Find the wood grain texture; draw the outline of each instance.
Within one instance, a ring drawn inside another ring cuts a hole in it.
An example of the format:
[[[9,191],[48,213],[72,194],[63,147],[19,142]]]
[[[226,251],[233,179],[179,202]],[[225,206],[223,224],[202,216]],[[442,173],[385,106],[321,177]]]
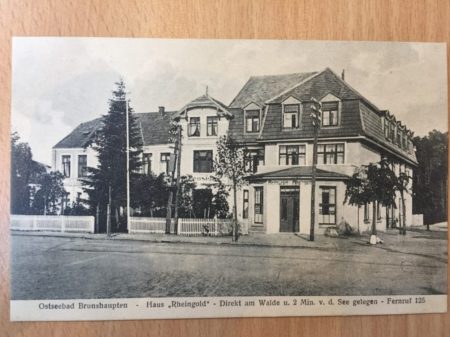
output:
[[[253,318],[235,319],[167,320],[55,323],[9,323],[9,232],[8,228],[9,204],[9,154],[11,67],[11,36],[79,36],[201,38],[300,39],[339,40],[377,40],[450,42],[450,1],[400,0],[306,0],[302,1],[288,0],[128,0],[113,1],[101,0],[0,0],[0,221],[0,280],[1,286],[0,309],[0,336],[97,336],[203,336],[207,337],[224,336],[342,336],[396,336],[450,336],[450,314],[442,314],[358,317]]]

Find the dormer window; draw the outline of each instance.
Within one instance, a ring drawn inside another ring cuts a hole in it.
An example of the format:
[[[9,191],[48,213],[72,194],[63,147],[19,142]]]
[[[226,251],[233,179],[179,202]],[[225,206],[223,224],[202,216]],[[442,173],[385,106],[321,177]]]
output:
[[[395,140],[396,128],[395,123],[391,122],[390,125],[390,131],[389,138],[393,143]]]
[[[322,122],[321,127],[335,127],[340,124],[341,112],[341,100],[337,97],[331,93],[329,93],[324,97],[320,100],[322,105]]]
[[[397,145],[400,147],[402,147],[402,132],[399,128],[397,131]]]
[[[293,129],[299,127],[300,105],[298,104],[284,104],[283,107],[283,128],[289,128]]]
[[[200,117],[191,117],[189,121],[189,136],[192,137],[200,137]]]
[[[322,105],[322,126],[326,127],[329,126],[337,126],[339,123],[339,104],[338,100],[333,102],[323,102]]]
[[[388,119],[386,118],[384,118],[384,134],[386,139],[389,139],[390,137],[390,123]]]
[[[403,148],[405,150],[407,150],[408,144],[407,137],[406,133],[403,133],[402,149]]]
[[[260,130],[260,110],[246,110],[245,113],[245,128],[246,132],[250,133],[253,132],[259,132]]]

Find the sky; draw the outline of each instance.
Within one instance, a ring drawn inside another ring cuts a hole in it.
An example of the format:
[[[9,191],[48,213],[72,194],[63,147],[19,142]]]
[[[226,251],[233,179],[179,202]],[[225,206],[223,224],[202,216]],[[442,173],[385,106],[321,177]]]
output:
[[[202,40],[115,38],[43,38],[18,37],[13,39],[13,66],[11,118],[13,131],[17,131],[22,139],[30,144],[34,159],[50,165],[52,147],[69,133],[79,124],[106,114],[108,110],[108,100],[117,80],[124,79],[135,112],[157,111],[158,106],[165,106],[167,110],[177,110],[193,99],[204,94],[207,86],[210,95],[226,104],[230,103],[250,76],[319,71],[329,67],[339,75],[345,68],[345,81],[381,109],[387,109],[420,137],[435,129],[447,132],[447,60],[445,43],[357,42],[270,40]]]

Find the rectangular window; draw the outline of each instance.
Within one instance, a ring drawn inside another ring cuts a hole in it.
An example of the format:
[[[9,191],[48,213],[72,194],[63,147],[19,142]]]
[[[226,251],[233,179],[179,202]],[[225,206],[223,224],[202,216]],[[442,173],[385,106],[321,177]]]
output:
[[[318,164],[344,164],[344,144],[318,144],[317,153],[317,159]]]
[[[305,165],[306,159],[306,145],[287,145],[285,146],[279,146],[279,165]]]
[[[390,137],[390,122],[385,117],[384,122],[384,134],[386,139],[389,139]]]
[[[396,139],[397,145],[401,147],[402,139],[402,133],[398,128],[397,132],[397,136]]]
[[[169,174],[169,167],[170,157],[170,153],[161,153],[160,162],[161,160],[162,168],[162,172],[166,173],[164,174]]]
[[[78,177],[86,177],[88,172],[87,171],[87,155],[79,155],[78,158]]]
[[[320,186],[320,190],[321,198],[319,205],[319,225],[336,225],[336,187]]]
[[[326,102],[322,103],[322,126],[337,126],[339,122],[339,102]]]
[[[254,202],[255,216],[254,222],[257,223],[263,223],[263,210],[264,204],[263,187],[255,187],[255,198]]]
[[[299,126],[300,105],[298,104],[286,104],[288,105],[283,105],[283,128],[298,128]]]
[[[212,116],[214,117],[207,117],[207,136],[217,136],[218,132],[218,117]]]
[[[143,173],[147,175],[151,174],[152,166],[151,168],[152,154],[150,153],[144,153],[143,156],[143,163],[142,170],[143,168]]]
[[[246,132],[259,132],[260,128],[260,111],[258,110],[247,110],[245,111],[246,121]]]
[[[248,219],[249,207],[249,191],[247,190],[243,190],[243,219]]]
[[[403,133],[402,147],[405,151],[407,148],[407,138],[406,133]]]
[[[264,157],[265,153],[264,149],[250,149],[252,150],[247,150],[246,149],[244,161],[245,159],[245,171],[248,172],[256,173],[259,165],[264,165]]]
[[[364,204],[364,222],[368,222],[369,220],[369,206],[366,202],[366,204]]]
[[[390,135],[389,137],[392,142],[396,141],[395,140],[396,128],[395,123],[390,123]]]
[[[68,178],[70,177],[71,169],[71,156],[69,155],[63,155],[62,158],[62,172],[64,176],[64,177]]]
[[[194,166],[193,171],[199,173],[208,173],[213,171],[213,151],[211,150],[203,150],[201,151],[194,151]]]
[[[200,135],[200,117],[191,117],[189,121],[189,129],[188,127],[189,133],[187,134],[191,137],[199,137]]]

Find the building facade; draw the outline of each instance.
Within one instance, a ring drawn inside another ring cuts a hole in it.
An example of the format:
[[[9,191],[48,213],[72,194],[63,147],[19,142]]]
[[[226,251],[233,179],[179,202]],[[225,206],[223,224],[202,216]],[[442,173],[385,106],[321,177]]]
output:
[[[181,174],[193,176],[198,188],[213,187],[213,159],[216,154],[215,144],[219,136],[227,134],[245,147],[246,154],[247,184],[238,191],[237,209],[239,222],[252,232],[275,233],[285,232],[309,234],[310,226],[314,127],[311,118],[311,99],[318,99],[322,105],[322,118],[318,133],[318,157],[315,194],[316,206],[315,231],[319,233],[345,219],[353,228],[362,231],[368,230],[372,221],[372,205],[358,207],[344,204],[346,181],[358,167],[387,158],[393,162],[396,173],[406,172],[411,176],[417,163],[412,142],[412,133],[388,111],[379,109],[327,67],[324,71],[283,75],[251,77],[228,106],[206,94],[190,102],[178,111],[167,112],[162,107],[158,112],[137,114],[144,145],[144,172],[168,173],[170,158],[173,148],[168,135],[171,122],[175,120],[182,125]],[[95,120],[81,125],[53,148],[53,169],[59,170],[66,175],[67,190],[71,193],[71,198],[81,193],[78,177],[83,175],[83,167],[96,165],[95,153],[90,148],[84,149],[83,142],[101,126],[101,120]],[[400,195],[395,208],[377,207],[377,227],[382,230],[398,221],[402,215]],[[410,193],[405,195],[406,224],[412,224],[412,201]]]

